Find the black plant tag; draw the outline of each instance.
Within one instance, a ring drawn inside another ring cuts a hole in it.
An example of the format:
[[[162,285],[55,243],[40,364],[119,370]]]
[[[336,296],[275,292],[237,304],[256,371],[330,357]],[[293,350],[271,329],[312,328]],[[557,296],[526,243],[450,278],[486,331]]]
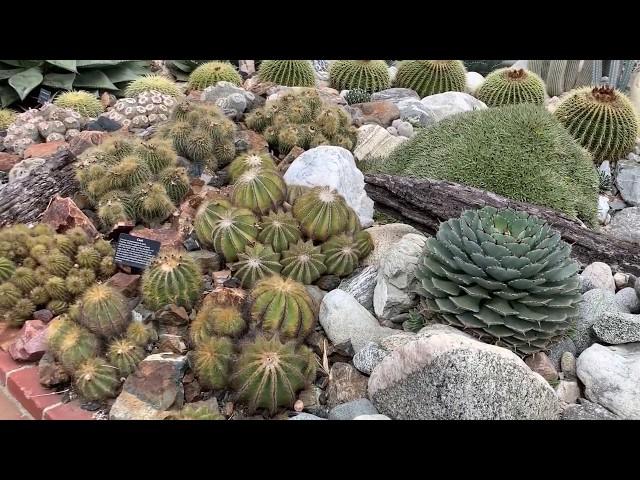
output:
[[[43,105],[49,102],[51,98],[51,94],[52,95],[50,91],[43,88],[41,88],[39,92],[38,99],[38,103],[42,105]]]
[[[161,244],[160,242],[140,237],[133,236],[125,233],[119,235],[114,261],[119,264],[129,266],[138,269],[145,269],[150,263],[153,257],[159,252]]]

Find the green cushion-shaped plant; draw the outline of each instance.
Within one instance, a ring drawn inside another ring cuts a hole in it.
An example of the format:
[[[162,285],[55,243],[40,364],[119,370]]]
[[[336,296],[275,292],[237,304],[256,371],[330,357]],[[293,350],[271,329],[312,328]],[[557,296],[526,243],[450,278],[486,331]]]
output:
[[[258,236],[258,241],[271,246],[275,253],[279,253],[288,249],[290,245],[296,243],[300,238],[300,225],[290,212],[286,212],[279,210],[276,212],[270,211],[269,214],[262,217],[259,225],[260,229]]]
[[[85,91],[69,91],[55,97],[54,104],[60,107],[68,108],[77,112],[84,116],[93,118],[98,116],[104,112],[104,107],[99,99],[94,95]]]
[[[79,322],[94,333],[103,337],[108,338],[124,333],[130,321],[130,311],[125,297],[118,291],[109,285],[103,284],[96,284],[87,289],[81,299],[79,307]]]
[[[326,255],[321,252],[321,246],[314,246],[312,241],[304,242],[301,238],[296,244],[292,243],[287,250],[282,252],[282,275],[296,281],[307,285],[311,284],[319,278],[327,269],[325,265]]]
[[[294,87],[311,87],[315,86],[315,77],[313,68],[311,64],[308,60],[264,60],[259,67],[258,74],[261,81],[266,82],[272,82],[278,85]]]
[[[339,91],[344,90],[360,89],[370,93],[372,93],[389,88],[390,84],[390,78],[386,62],[379,60],[337,60],[330,65],[329,72],[329,79],[331,87]]]
[[[277,210],[286,197],[286,185],[280,173],[275,170],[255,168],[247,171],[240,175],[234,183],[231,198],[234,205],[249,209],[259,214],[263,214],[271,210]]]
[[[522,103],[533,103],[539,105],[544,104],[545,94],[545,84],[539,76],[527,70],[519,69],[504,68],[495,71],[488,75],[485,80],[475,94],[476,97],[490,107]]]
[[[416,274],[421,286],[420,293],[425,297],[428,309],[446,323],[465,329],[524,355],[546,349],[551,341],[565,333],[577,311],[576,306],[581,299],[578,264],[570,258],[571,247],[561,239],[560,234],[542,221],[523,212],[487,207],[477,211],[467,210],[459,218],[451,219],[441,224],[436,236],[428,239],[423,253],[418,262]]]
[[[145,358],[145,352],[143,348],[130,339],[123,338],[112,341],[107,348],[107,358],[110,364],[117,368],[120,376],[125,377],[134,372],[138,364]]]

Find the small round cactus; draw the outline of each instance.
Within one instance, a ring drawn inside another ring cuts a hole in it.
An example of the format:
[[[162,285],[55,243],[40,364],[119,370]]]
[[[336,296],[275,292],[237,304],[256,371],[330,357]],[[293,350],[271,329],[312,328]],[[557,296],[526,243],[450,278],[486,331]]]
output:
[[[203,90],[207,87],[216,85],[219,81],[226,81],[238,86],[243,82],[241,77],[232,64],[224,62],[211,61],[203,64],[196,68],[189,76],[188,84],[190,89],[197,90]]]
[[[54,316],[57,316],[67,311],[69,306],[67,302],[62,301],[58,300],[52,300],[47,303],[46,308],[53,313]]]
[[[51,299],[60,300],[67,300],[70,296],[70,292],[67,290],[65,281],[63,278],[56,276],[51,276],[45,279],[44,288]]]
[[[311,64],[308,60],[264,60],[259,67],[258,74],[261,81],[266,82],[272,82],[278,85],[293,87],[315,87],[315,76],[313,68]]]
[[[232,207],[227,200],[215,200],[202,205],[195,217],[194,226],[198,240],[206,246],[212,246],[216,252],[223,255],[228,262],[237,261],[239,251],[243,251],[247,244],[254,241],[258,233],[257,225],[258,220],[252,212],[248,209]]]
[[[99,267],[101,259],[102,258],[100,254],[96,249],[89,245],[79,246],[75,259],[76,263],[82,268],[95,269]]]
[[[174,97],[180,96],[182,92],[180,88],[176,83],[165,77],[155,74],[150,74],[141,77],[129,83],[124,93],[125,97],[134,97],[143,92],[156,91],[162,94],[170,95]]]
[[[99,357],[89,359],[78,367],[74,374],[76,387],[80,396],[87,400],[94,401],[102,401],[116,396],[120,381],[118,377],[116,368],[108,364],[106,360]]]
[[[94,248],[103,256],[113,256],[115,252],[110,242],[106,240],[102,239],[97,239],[93,245]]]
[[[314,380],[316,372],[315,359],[311,350],[304,346],[299,346],[292,342],[283,343],[277,338],[267,339],[263,337],[258,337],[254,341],[246,343],[242,348],[238,360],[235,364],[231,382],[240,402],[246,404],[251,413],[260,408],[265,408],[271,415],[280,407],[292,407],[296,399],[296,394]]]
[[[70,258],[74,258],[77,250],[77,247],[71,238],[70,239],[67,235],[57,234],[54,237],[56,248],[65,255]]]
[[[32,302],[36,305],[44,305],[46,304],[51,300],[46,290],[43,286],[37,286],[30,291],[29,296]]]
[[[342,234],[329,238],[322,246],[322,253],[327,256],[325,262],[327,273],[339,276],[347,276],[357,268],[360,255],[360,252],[355,240],[351,235],[345,234]]]
[[[63,108],[68,108],[77,112],[83,116],[94,118],[104,112],[104,107],[99,99],[94,95],[85,91],[69,91],[56,96],[54,103],[56,105]]]
[[[160,172],[159,179],[160,183],[164,186],[167,194],[171,200],[175,205],[179,205],[189,191],[190,187],[190,182],[189,177],[184,167],[169,167]]]
[[[150,324],[144,324],[138,321],[132,321],[127,328],[125,338],[131,341],[135,344],[142,347],[157,339],[157,333]]]
[[[116,190],[120,189],[127,190],[150,180],[153,175],[146,162],[142,161],[141,158],[135,155],[130,155],[125,157],[108,171],[108,181],[112,190]]]
[[[89,243],[89,238],[86,232],[80,227],[73,227],[72,229],[68,230],[65,234],[69,239],[73,241],[76,246],[84,245]]]
[[[21,326],[25,321],[30,319],[35,311],[36,307],[34,303],[28,298],[20,298],[5,316],[6,319],[11,326]]]
[[[307,241],[299,240],[297,244],[291,244],[289,249],[283,252],[281,261],[282,267],[282,275],[290,278],[296,281],[307,285],[311,284],[319,278],[326,270],[325,262],[326,256],[321,252],[321,246],[314,246],[312,241]]]
[[[152,310],[158,310],[167,305],[174,304],[191,310],[199,298],[203,288],[202,273],[200,268],[194,259],[185,252],[171,249],[165,249],[153,259],[143,275],[142,282],[142,294],[145,305]]]
[[[315,325],[316,317],[313,301],[302,284],[293,280],[274,275],[258,282],[250,293],[251,301],[250,314],[253,321],[268,336],[277,334],[282,338],[302,340],[311,333]]]
[[[96,356],[100,349],[100,342],[97,336],[93,334],[83,327],[70,320],[61,320],[65,323],[61,324],[49,334],[48,340],[49,346],[54,354],[60,361],[67,372],[73,372],[81,364],[85,361]]]
[[[257,168],[276,171],[277,167],[270,154],[266,153],[253,152],[249,152],[239,156],[231,162],[231,163],[227,168],[229,175],[230,182],[233,183],[244,173],[249,170]]]
[[[639,130],[638,115],[629,99],[621,92],[608,86],[586,87],[575,90],[559,103],[554,113],[556,117],[578,142],[590,152],[598,163],[607,160],[615,161],[625,156],[633,150]]]
[[[175,164],[176,160],[176,154],[168,141],[158,140],[154,140],[149,142],[142,142],[136,149],[136,155],[144,162],[145,162],[152,174],[157,174],[166,168]]]
[[[420,98],[449,91],[464,91],[466,84],[466,70],[462,61],[456,60],[413,60],[403,62],[399,65],[394,84],[398,87],[411,89],[417,92]]]
[[[119,292],[113,288],[105,284],[95,284],[84,292],[79,307],[79,322],[86,327],[92,332],[103,337],[108,338],[122,334],[126,329],[130,320],[130,311],[127,304],[126,298]]]
[[[0,308],[5,309],[9,309],[13,307],[16,303],[22,296],[20,289],[13,284],[8,282],[0,284]]]
[[[10,279],[14,274],[16,270],[15,264],[9,259],[4,257],[0,257],[0,282],[4,282]]]
[[[212,337],[199,344],[193,352],[190,358],[190,362],[197,378],[201,386],[206,389],[220,390],[226,387],[229,379],[233,349],[233,343],[228,337]]]
[[[309,191],[299,196],[294,202],[292,211],[293,215],[300,223],[303,231],[306,236],[312,239],[320,241],[324,241],[331,236],[341,233],[348,227],[349,214],[348,207],[343,197],[334,190],[327,187],[314,187]]]
[[[295,244],[300,238],[300,226],[298,222],[290,213],[279,210],[276,212],[271,211],[268,215],[261,217],[260,229],[257,240],[266,245],[270,245],[274,252],[279,253],[288,249],[290,245]]]
[[[390,78],[387,65],[383,60],[337,60],[330,65],[329,72],[329,79],[331,87],[339,91],[344,90],[361,89],[367,92],[372,93],[389,88],[390,86]]]
[[[250,289],[258,281],[267,276],[279,273],[283,267],[279,264],[280,254],[274,252],[270,246],[265,246],[259,243],[252,246],[247,245],[243,253],[238,253],[238,261],[232,265],[232,270],[236,278],[240,280],[242,287]]]
[[[132,194],[132,205],[137,218],[153,226],[160,223],[173,213],[176,208],[168,195],[164,186],[160,183],[149,182],[138,187]]]
[[[255,169],[248,170],[238,177],[233,186],[232,201],[237,206],[249,209],[260,214],[268,212],[270,210],[276,210],[282,203],[286,197],[286,185],[281,175],[277,172],[273,170],[255,168]]]
[[[533,103],[539,105],[544,104],[545,94],[545,85],[542,79],[534,73],[528,70],[520,69],[505,68],[494,71],[487,76],[485,80],[477,91],[475,96],[489,107],[493,107],[512,104],[525,103]]]
[[[116,339],[109,344],[107,351],[107,358],[110,364],[117,368],[120,376],[125,377],[134,372],[139,363],[144,359],[145,355],[144,349],[128,338],[123,338],[121,339]]]
[[[368,256],[374,248],[373,241],[369,232],[363,230],[358,232],[354,236],[356,244],[359,254],[359,258],[362,259]]]
[[[242,315],[237,305],[221,305],[210,302],[203,305],[191,325],[190,332],[190,337],[194,345],[198,345],[210,338],[216,336],[224,336],[233,338],[237,338],[243,334],[247,328],[247,324]]]
[[[73,265],[73,263],[70,258],[58,251],[51,251],[46,256],[46,262],[45,266],[47,269],[47,271],[53,275],[60,277],[65,277]]]
[[[348,105],[350,105],[362,103],[366,103],[371,101],[371,94],[360,88],[356,88],[354,89],[348,90],[344,97]]]
[[[0,130],[6,130],[16,119],[17,113],[12,110],[8,109],[0,109]]]

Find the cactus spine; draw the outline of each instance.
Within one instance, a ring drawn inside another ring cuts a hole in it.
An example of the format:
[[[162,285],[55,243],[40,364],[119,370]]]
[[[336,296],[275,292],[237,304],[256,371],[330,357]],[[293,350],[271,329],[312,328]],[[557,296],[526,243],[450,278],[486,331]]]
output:
[[[130,320],[130,312],[125,298],[120,292],[105,284],[96,284],[86,290],[82,297],[79,307],[79,322],[92,332],[103,337],[108,338],[122,334],[126,329]]]

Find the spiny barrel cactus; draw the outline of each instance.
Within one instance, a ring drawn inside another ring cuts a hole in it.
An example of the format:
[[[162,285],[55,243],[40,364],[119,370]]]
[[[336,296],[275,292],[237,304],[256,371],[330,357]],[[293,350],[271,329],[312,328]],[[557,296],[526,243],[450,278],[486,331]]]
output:
[[[330,238],[322,246],[322,253],[326,256],[325,263],[328,274],[332,274],[340,276],[346,276],[353,272],[357,267],[360,256],[360,251],[356,242],[352,235],[346,234],[341,234]]]
[[[153,90],[163,94],[170,95],[174,97],[180,96],[182,92],[180,88],[176,83],[165,77],[155,74],[147,74],[129,83],[124,93],[125,97],[135,97],[141,93],[151,91]]]
[[[0,256],[0,282],[4,282],[13,276],[16,268],[15,264],[9,259]]]
[[[46,255],[45,266],[48,272],[53,275],[60,277],[65,277],[73,265],[72,261],[65,255],[61,253],[63,252],[53,250]]]
[[[245,403],[252,413],[259,408],[263,408],[273,415],[279,407],[292,407],[297,393],[315,379],[316,370],[314,354],[305,346],[299,346],[292,342],[283,343],[277,338],[267,339],[263,337],[258,337],[253,341],[245,344],[242,348],[238,360],[234,365],[234,370],[231,382],[240,402]]]
[[[313,68],[311,64],[308,60],[264,60],[261,64],[258,70],[258,74],[261,81],[266,82],[272,82],[278,85],[294,87],[311,87],[315,86],[315,77]]]
[[[204,90],[206,87],[213,86],[220,81],[226,81],[239,86],[242,82],[242,78],[231,63],[212,61],[203,64],[197,67],[189,76],[188,84],[190,89],[197,90]]]
[[[98,268],[102,257],[96,249],[89,245],[79,247],[76,255],[75,260],[78,265],[83,268],[95,269]]]
[[[397,73],[395,78],[394,85],[401,88],[408,88],[416,91],[421,98],[432,95],[449,91],[464,91],[466,84],[466,71],[463,62],[456,60],[413,60],[403,62],[399,65]]]
[[[60,300],[66,300],[70,297],[70,293],[66,287],[65,281],[63,278],[56,276],[52,276],[48,277],[40,277],[45,279],[44,287],[47,293],[51,299]]]
[[[243,251],[248,243],[254,241],[258,233],[257,225],[258,220],[252,212],[247,209],[233,207],[227,200],[215,200],[202,205],[195,217],[194,226],[198,240],[207,246],[212,246],[216,252],[223,255],[228,262],[237,260],[239,252]]]
[[[369,232],[363,230],[358,232],[354,236],[356,244],[359,254],[359,258],[362,259],[368,256],[374,248],[373,241]]]
[[[319,278],[327,270],[325,264],[326,256],[321,251],[321,246],[314,246],[311,240],[306,242],[300,240],[295,244],[291,244],[289,249],[282,253],[282,275],[304,284],[307,285],[311,284]]]
[[[324,241],[333,235],[341,233],[347,228],[349,215],[348,207],[343,197],[334,190],[327,187],[315,187],[299,196],[294,202],[292,211],[293,215],[300,223],[303,231],[306,236],[319,241]]]
[[[48,342],[50,349],[63,366],[69,372],[73,372],[85,361],[98,355],[100,348],[100,343],[97,336],[93,334],[83,327],[70,320],[62,320],[62,323],[53,332],[49,332]]]
[[[108,338],[124,333],[130,321],[130,312],[125,297],[119,292],[113,288],[105,284],[96,284],[86,290],[82,297],[79,306],[79,322],[94,333],[103,337]]]
[[[171,249],[164,249],[154,258],[149,266],[144,272],[142,280],[142,292],[145,305],[152,310],[157,310],[171,304],[181,306],[189,310],[195,305],[202,291],[203,285],[201,269],[195,260],[185,252]]]
[[[0,309],[9,309],[13,307],[16,303],[22,297],[22,293],[19,288],[9,282],[0,284]]]
[[[160,182],[164,187],[168,196],[175,205],[179,205],[189,191],[190,187],[190,182],[189,177],[184,167],[169,167],[160,172],[159,179]]]
[[[128,338],[124,338],[120,339],[116,339],[109,344],[107,351],[107,358],[110,364],[117,368],[119,375],[123,377],[126,377],[134,371],[139,363],[144,359],[145,355],[144,349]]]
[[[559,103],[554,113],[558,119],[578,142],[591,152],[595,160],[600,163],[604,160],[617,160],[624,157],[633,150],[639,130],[638,118],[633,106],[627,97],[621,92],[608,86],[586,87],[575,90]]]
[[[488,75],[476,93],[476,97],[490,107],[512,104],[525,103],[530,103],[541,105],[544,103],[545,95],[545,85],[541,78],[534,73],[524,69],[503,68],[495,71]]]
[[[277,170],[277,167],[270,154],[257,152],[249,152],[239,156],[231,162],[227,169],[229,173],[230,182],[233,183],[244,173],[248,170],[251,170],[256,168],[273,170]]]
[[[311,333],[315,325],[316,317],[313,301],[302,284],[293,280],[274,275],[258,282],[250,294],[251,300],[250,314],[253,321],[266,335],[271,336],[277,334],[282,338],[302,340]]]
[[[252,288],[256,282],[265,277],[280,272],[282,268],[280,261],[280,254],[273,251],[271,247],[257,243],[253,246],[247,245],[243,253],[238,253],[238,261],[232,265],[232,270],[236,278],[239,279],[243,288]]]
[[[152,174],[157,174],[166,168],[175,164],[177,158],[176,153],[168,141],[155,139],[155,140],[147,142],[143,142],[136,148],[135,153],[146,165],[148,167]]]
[[[210,338],[216,336],[224,336],[234,338],[241,336],[247,330],[247,324],[242,315],[237,305],[221,305],[211,302],[202,305],[190,327],[190,337],[194,345],[198,345]]]
[[[279,253],[289,248],[290,245],[296,243],[300,238],[300,225],[290,212],[286,212],[279,210],[276,212],[272,211],[267,215],[262,217],[260,223],[260,230],[257,239],[265,245],[270,245],[275,252]]]
[[[226,387],[229,379],[233,349],[233,343],[228,337],[212,337],[199,344],[190,356],[190,363],[201,386],[207,389],[211,389],[218,390]]]
[[[389,88],[390,84],[390,78],[386,62],[379,60],[337,60],[330,65],[329,72],[329,79],[331,87],[339,91],[344,90],[361,89],[367,92],[372,93]]]
[[[436,236],[427,240],[423,254],[419,259],[416,275],[421,285],[420,293],[425,297],[428,308],[447,324],[470,330],[483,338],[488,337],[524,356],[547,348],[551,341],[566,332],[577,311],[576,307],[581,298],[577,263],[570,258],[571,249],[551,227],[540,220],[523,212],[486,207],[478,211],[466,210],[459,218],[451,219],[441,224]]]
[[[99,99],[94,95],[85,91],[69,91],[56,96],[54,103],[56,105],[63,108],[68,108],[77,112],[83,116],[93,118],[97,117],[104,112],[104,107]]]
[[[132,321],[126,331],[125,337],[137,345],[143,347],[147,345],[151,342],[157,339],[157,334],[154,328],[149,324],[144,324],[138,321]]]
[[[148,182],[135,189],[132,193],[132,205],[137,217],[152,226],[157,225],[164,221],[176,208],[169,197],[165,188],[161,183],[152,182]]]
[[[246,171],[233,183],[232,202],[240,207],[247,208],[257,213],[265,213],[271,210],[276,210],[282,203],[286,197],[286,185],[281,175],[277,171],[266,169],[255,168]]]
[[[128,190],[151,179],[152,173],[147,164],[135,155],[130,155],[125,157],[121,160],[108,171],[108,179],[109,185],[112,190],[123,189]]]
[[[27,320],[31,318],[36,309],[35,304],[28,298],[20,298],[11,309],[5,315],[5,319],[9,325],[14,326],[21,326]]]
[[[84,399],[92,401],[102,401],[116,396],[120,382],[114,367],[108,364],[105,359],[97,357],[98,358],[92,358],[83,363],[76,371],[74,375],[75,379],[75,385],[79,393]]]
[[[344,97],[348,105],[350,105],[362,103],[366,103],[371,101],[371,94],[360,88],[356,88],[354,89],[348,90]]]

